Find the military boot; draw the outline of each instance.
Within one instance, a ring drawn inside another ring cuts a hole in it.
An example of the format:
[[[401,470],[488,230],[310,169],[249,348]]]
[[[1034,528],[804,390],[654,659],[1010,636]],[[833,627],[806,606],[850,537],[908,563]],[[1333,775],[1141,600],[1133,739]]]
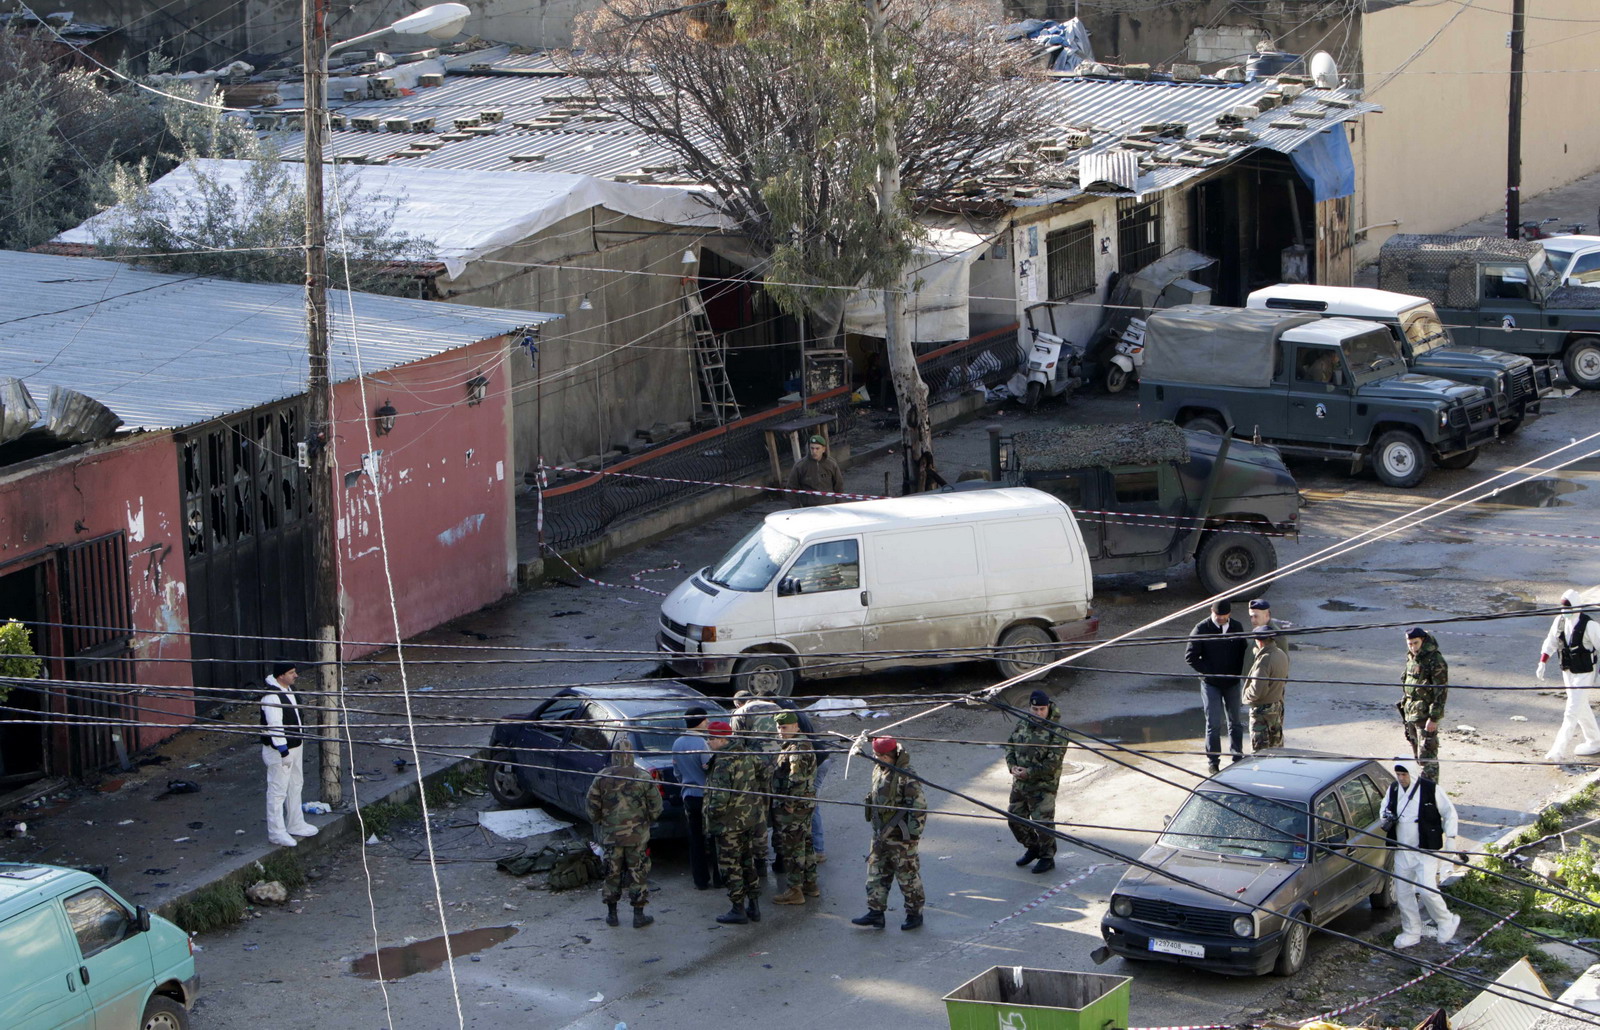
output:
[[[634,928],[642,928],[648,926],[654,922],[654,918],[646,913],[643,905],[635,905],[633,908],[633,922],[632,924]]]
[[[909,909],[908,907],[906,917],[900,927],[902,931],[908,931],[920,928],[923,924],[923,917],[920,908],[916,909]]]
[[[619,922],[616,901],[606,902],[607,913],[605,919],[606,925],[613,927],[619,926]]]
[[[1039,857],[1036,849],[1029,847],[1020,858],[1015,861],[1015,866],[1020,867],[1027,866]]]
[[[761,915],[757,896],[751,896],[746,900],[745,913],[748,919],[752,922],[759,922],[761,919]]]
[[[883,929],[885,925],[884,912],[876,910],[870,910],[864,915],[856,918],[851,921],[853,925]]]
[[[781,905],[805,905],[805,896],[800,886],[792,884],[788,889],[773,898],[773,903]]]
[[[716,918],[716,922],[724,924],[747,924],[749,921],[743,909],[738,903],[734,903],[730,911],[721,915]]]

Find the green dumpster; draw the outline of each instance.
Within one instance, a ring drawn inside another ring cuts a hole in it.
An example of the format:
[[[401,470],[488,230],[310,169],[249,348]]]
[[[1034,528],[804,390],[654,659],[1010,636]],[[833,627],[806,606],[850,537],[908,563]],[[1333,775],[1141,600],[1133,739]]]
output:
[[[1007,966],[996,966],[972,979],[944,997],[952,1030],[1126,1030],[1129,1024],[1130,977]]]

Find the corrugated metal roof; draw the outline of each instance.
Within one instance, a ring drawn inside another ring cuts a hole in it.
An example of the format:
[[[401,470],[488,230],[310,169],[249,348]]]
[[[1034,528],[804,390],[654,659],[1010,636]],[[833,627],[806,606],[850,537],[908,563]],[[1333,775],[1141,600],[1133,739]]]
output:
[[[293,285],[247,283],[144,271],[109,261],[0,250],[0,375],[20,378],[37,398],[54,385],[79,391],[107,405],[131,429],[178,428],[304,393],[307,373],[304,290]],[[338,382],[389,369],[561,317],[555,314],[479,307],[329,290],[331,376]]]

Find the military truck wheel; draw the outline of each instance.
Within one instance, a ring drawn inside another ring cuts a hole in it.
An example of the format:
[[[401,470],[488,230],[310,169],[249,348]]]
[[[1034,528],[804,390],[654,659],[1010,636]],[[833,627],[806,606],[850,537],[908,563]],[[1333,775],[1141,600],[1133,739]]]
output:
[[[1584,389],[1600,389],[1600,338],[1590,337],[1582,337],[1571,342],[1567,347],[1563,356],[1563,366],[1566,377],[1572,386]]]
[[[1401,488],[1413,487],[1424,479],[1432,464],[1427,449],[1412,431],[1397,429],[1386,432],[1379,437],[1372,453],[1373,466],[1378,479],[1386,485]]]
[[[1024,624],[1012,627],[1004,632],[997,643],[1001,649],[1016,649],[1004,652],[995,659],[998,670],[1007,679],[1022,675],[1052,660],[1050,646],[1056,642],[1049,631],[1037,625]]]
[[[1464,469],[1472,465],[1479,458],[1480,448],[1472,448],[1448,458],[1441,458],[1436,462],[1439,468],[1450,470]]]
[[[1107,392],[1113,394],[1122,392],[1129,384],[1130,374],[1120,366],[1113,363],[1107,369],[1105,377],[1105,388]]]
[[[1037,381],[1033,381],[1028,384],[1025,396],[1023,401],[1025,408],[1030,409],[1036,408],[1042,395],[1043,384]]]
[[[736,690],[748,690],[759,696],[789,696],[793,690],[795,679],[793,666],[784,656],[773,654],[757,654],[739,661],[733,668],[733,683]]]
[[[1519,412],[1515,416],[1502,420],[1499,427],[1499,431],[1502,437],[1511,435],[1519,430],[1522,426],[1526,418],[1525,410],[1519,408]]]
[[[1228,595],[1243,584],[1277,569],[1276,553],[1269,540],[1264,536],[1245,533],[1210,533],[1196,555],[1197,573],[1203,588],[1211,595]],[[1254,590],[1255,595],[1264,592],[1266,586]]]
[[[1207,415],[1197,415],[1187,419],[1181,424],[1183,428],[1198,432],[1208,433],[1219,437],[1225,435],[1225,429],[1221,422],[1214,417]]]

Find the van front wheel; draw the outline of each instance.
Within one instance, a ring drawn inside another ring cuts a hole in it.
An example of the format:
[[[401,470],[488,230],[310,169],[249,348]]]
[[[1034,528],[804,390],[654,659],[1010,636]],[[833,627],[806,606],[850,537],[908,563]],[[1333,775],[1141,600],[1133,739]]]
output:
[[[140,1030],[188,1030],[190,1025],[187,1012],[181,1005],[170,998],[160,995],[154,995],[149,999],[139,1024]]]
[[[996,659],[996,664],[1002,676],[1008,679],[1025,674],[1052,660],[1051,646],[1056,642],[1049,631],[1037,625],[1024,624],[1012,627],[1003,633],[998,643],[1002,650]]]
[[[733,677],[735,690],[748,690],[757,696],[789,696],[793,690],[795,679],[794,667],[784,656],[772,654],[759,654],[741,660],[734,666]]]

